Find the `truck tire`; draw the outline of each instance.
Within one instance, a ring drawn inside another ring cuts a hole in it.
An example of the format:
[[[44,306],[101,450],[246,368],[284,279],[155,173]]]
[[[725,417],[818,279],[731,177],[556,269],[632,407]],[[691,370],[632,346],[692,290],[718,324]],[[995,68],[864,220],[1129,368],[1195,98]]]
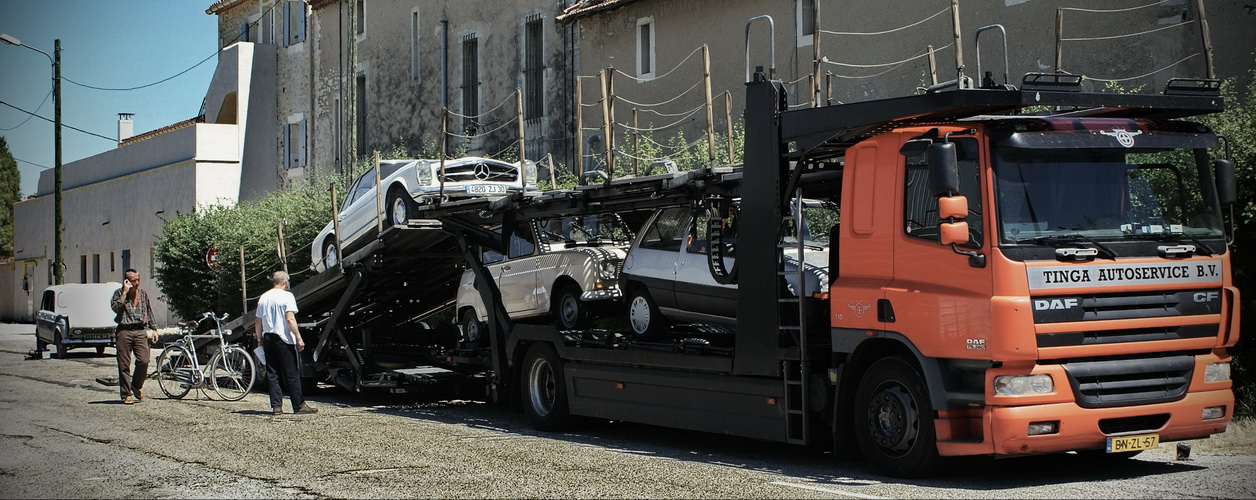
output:
[[[536,343],[529,348],[524,359],[522,376],[523,388],[522,392],[525,415],[527,419],[535,429],[548,432],[564,430],[574,421],[569,412],[568,402],[563,373],[563,364],[552,347],[544,343]]]
[[[942,461],[937,450],[932,407],[924,381],[912,362],[904,356],[895,356],[879,360],[872,364],[862,378],[855,397],[854,414],[855,434],[861,450],[868,461],[883,473],[895,477],[908,478],[925,476],[934,471]]]
[[[581,291],[576,285],[566,284],[561,286],[555,296],[553,307],[553,313],[558,324],[560,330],[574,330],[587,328],[592,323],[592,314],[588,305],[580,299]]]

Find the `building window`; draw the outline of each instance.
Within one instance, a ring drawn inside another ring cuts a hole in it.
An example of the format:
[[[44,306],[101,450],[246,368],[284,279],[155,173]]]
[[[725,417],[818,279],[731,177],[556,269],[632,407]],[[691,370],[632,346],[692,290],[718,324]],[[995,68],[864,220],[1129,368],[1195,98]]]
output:
[[[307,163],[306,136],[306,120],[299,115],[290,118],[286,128],[283,139],[284,159],[284,168],[287,169],[306,167]]]
[[[368,142],[366,130],[367,122],[367,110],[366,103],[367,81],[365,73],[359,73],[356,79],[355,87],[356,97],[356,148],[358,155],[366,155]]]
[[[420,49],[419,40],[420,42],[420,34],[419,13],[417,9],[411,12],[410,28],[411,26],[410,51],[410,60],[411,84],[419,84],[421,80]]]
[[[811,46],[816,29],[815,8],[815,0],[795,0],[796,28],[797,46]]]
[[[544,116],[544,74],[543,21],[539,14],[532,14],[525,20],[524,59],[524,113],[525,119],[536,119]]]
[[[478,39],[475,34],[468,34],[463,36],[462,43],[462,113],[464,117],[464,132],[469,135],[474,135],[479,111],[479,88]]]
[[[364,0],[356,0],[356,34],[360,37],[365,35],[365,28],[366,24],[364,19],[365,15],[364,7],[365,3]]]
[[[274,27],[277,8],[273,0],[263,0],[260,4],[261,13],[257,25],[257,33],[256,42],[263,44],[275,44],[276,40]]]
[[[101,254],[92,254],[92,283],[101,283]]]
[[[305,40],[306,20],[306,3],[302,0],[288,0],[283,3],[283,29],[285,42],[284,45],[289,46],[300,43]]]
[[[81,279],[80,283],[88,283],[88,263],[87,255],[81,255],[80,269],[80,273]]]
[[[655,75],[655,38],[654,21],[652,17],[642,18],[637,21],[637,75],[641,78],[653,78]]]
[[[111,274],[116,273],[115,258],[115,253],[110,251],[109,260],[109,271]]]

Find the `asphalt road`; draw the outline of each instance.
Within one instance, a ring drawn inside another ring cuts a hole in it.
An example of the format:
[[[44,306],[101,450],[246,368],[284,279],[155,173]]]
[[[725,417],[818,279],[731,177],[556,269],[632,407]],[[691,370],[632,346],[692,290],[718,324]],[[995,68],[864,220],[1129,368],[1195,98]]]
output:
[[[237,403],[202,399],[167,400],[150,380],[145,403],[129,406],[120,404],[116,387],[100,386],[96,377],[117,375],[111,348],[99,356],[93,350],[71,351],[69,359],[24,360],[34,343],[31,325],[0,325],[0,498],[289,498],[293,497],[568,498],[1256,498],[1254,446],[1248,441],[1233,446],[1234,434],[1195,442],[1190,460],[1176,461],[1171,444],[1119,463],[1093,462],[1071,454],[1006,460],[971,458],[954,461],[949,471],[932,479],[905,481],[880,476],[864,462],[837,460],[825,452],[792,446],[624,423],[592,423],[575,432],[551,434],[536,431],[507,407],[476,402],[389,394],[362,395],[328,387],[309,397],[319,414],[270,416],[266,395],[255,392]]]

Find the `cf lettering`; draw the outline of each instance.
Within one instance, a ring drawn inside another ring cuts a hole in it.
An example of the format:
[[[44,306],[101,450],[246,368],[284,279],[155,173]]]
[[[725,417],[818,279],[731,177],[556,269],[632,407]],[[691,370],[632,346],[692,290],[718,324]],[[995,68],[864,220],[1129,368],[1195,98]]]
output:
[[[1193,295],[1193,300],[1197,303],[1204,303],[1211,302],[1217,300],[1219,296],[1218,292],[1198,292]]]

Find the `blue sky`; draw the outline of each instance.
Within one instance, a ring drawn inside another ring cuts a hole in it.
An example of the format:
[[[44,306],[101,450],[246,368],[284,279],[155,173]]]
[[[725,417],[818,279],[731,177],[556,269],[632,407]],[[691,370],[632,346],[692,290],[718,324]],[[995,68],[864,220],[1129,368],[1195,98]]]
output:
[[[0,0],[0,33],[11,35],[25,44],[53,55],[54,39],[62,40],[62,123],[110,138],[106,139],[67,128],[63,129],[62,153],[64,165],[116,147],[118,112],[134,113],[136,135],[196,116],[216,65],[216,57],[169,81],[140,89],[121,91],[92,90],[66,80],[102,88],[131,88],[152,84],[188,69],[217,52],[217,17],[204,13],[213,0]],[[14,106],[53,120],[52,67],[47,57],[26,48],[0,43],[0,100],[9,105],[0,105],[0,135],[6,138],[11,153],[18,159],[23,197],[34,194],[40,171],[54,166],[54,132],[52,123],[9,107]]]

